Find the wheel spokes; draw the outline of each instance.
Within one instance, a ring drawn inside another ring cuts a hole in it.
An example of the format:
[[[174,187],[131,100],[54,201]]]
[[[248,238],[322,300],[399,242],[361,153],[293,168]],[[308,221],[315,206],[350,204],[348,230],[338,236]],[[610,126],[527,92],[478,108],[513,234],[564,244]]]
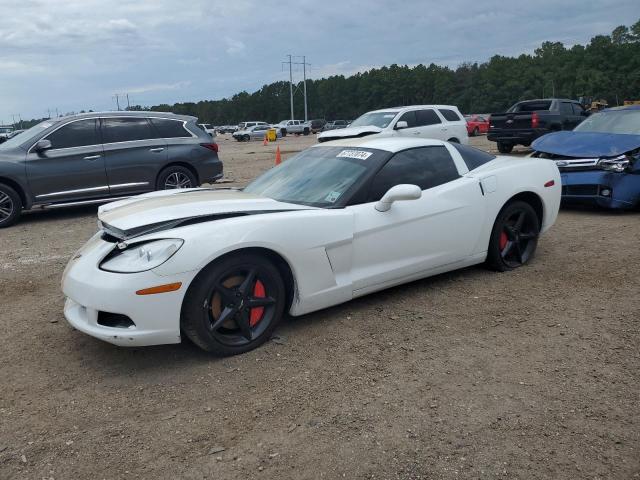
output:
[[[210,324],[210,330],[214,331],[221,327],[224,323],[233,318],[237,313],[235,309],[225,306],[219,316],[214,322]]]
[[[238,315],[236,315],[236,322],[244,338],[251,341],[253,336],[251,327],[250,325],[249,310],[250,309],[246,308],[238,312]]]
[[[271,305],[275,303],[275,299],[271,297],[251,297],[247,300],[246,305],[250,308],[256,308],[263,307]]]

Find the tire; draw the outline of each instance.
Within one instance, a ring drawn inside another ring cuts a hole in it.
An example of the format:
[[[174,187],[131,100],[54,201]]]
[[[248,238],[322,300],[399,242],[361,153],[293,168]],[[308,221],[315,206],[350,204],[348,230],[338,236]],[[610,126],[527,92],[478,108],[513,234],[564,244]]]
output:
[[[0,228],[8,227],[16,223],[22,215],[22,201],[20,195],[11,187],[5,184],[0,183]]]
[[[453,143],[460,143],[460,141],[456,138],[451,138],[447,140],[448,142]]]
[[[479,135],[479,128],[477,127],[475,127],[472,133],[472,137],[473,135],[474,137]]]
[[[282,137],[286,137],[287,136],[287,132],[286,128],[282,128],[280,132],[282,136]]]
[[[161,171],[158,177],[156,188],[156,190],[164,190],[180,188],[194,188],[198,186],[196,177],[188,168],[177,165],[170,166]]]
[[[181,314],[181,328],[185,335],[194,343],[204,350],[219,356],[237,355],[254,349],[266,342],[282,319],[286,300],[284,283],[277,268],[267,259],[260,255],[250,253],[232,255],[215,262],[204,268],[196,277],[189,288],[183,302]],[[251,308],[245,307],[251,301],[265,306]]]
[[[513,270],[529,262],[535,254],[540,230],[540,220],[532,206],[524,201],[514,201],[505,205],[498,215],[493,227],[488,248],[487,263],[490,268],[501,272]]]
[[[309,128],[305,128],[303,132],[304,135],[307,136],[308,136],[310,132]]]
[[[514,145],[509,143],[499,142],[497,144],[498,151],[501,153],[507,154],[512,152]]]
[[[249,135],[244,135],[243,137],[243,141],[248,142],[250,142],[251,139]]]

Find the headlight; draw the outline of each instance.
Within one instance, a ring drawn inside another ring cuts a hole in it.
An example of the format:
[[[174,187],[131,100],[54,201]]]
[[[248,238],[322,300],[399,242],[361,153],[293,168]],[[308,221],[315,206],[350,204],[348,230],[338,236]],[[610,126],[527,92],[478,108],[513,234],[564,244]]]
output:
[[[630,164],[629,158],[624,155],[615,158],[609,159],[601,159],[598,163],[598,167],[604,170],[609,171],[621,173],[621,172],[625,171]]]
[[[116,249],[109,254],[100,265],[101,269],[109,272],[126,273],[135,273],[150,270],[159,266],[171,258],[180,248],[183,245],[184,241],[180,239],[163,239],[146,242],[131,245],[122,250]]]

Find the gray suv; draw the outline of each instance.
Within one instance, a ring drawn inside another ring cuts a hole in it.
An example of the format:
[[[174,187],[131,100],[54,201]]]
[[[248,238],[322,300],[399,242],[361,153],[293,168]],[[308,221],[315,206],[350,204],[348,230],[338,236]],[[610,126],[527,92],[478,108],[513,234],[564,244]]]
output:
[[[213,182],[222,177],[222,164],[218,157],[218,147],[209,135],[197,126],[195,117],[153,112],[106,112],[102,113],[88,113],[45,121],[0,144],[0,228],[11,225],[18,220],[23,210],[105,202],[154,190],[196,187],[203,183]]]

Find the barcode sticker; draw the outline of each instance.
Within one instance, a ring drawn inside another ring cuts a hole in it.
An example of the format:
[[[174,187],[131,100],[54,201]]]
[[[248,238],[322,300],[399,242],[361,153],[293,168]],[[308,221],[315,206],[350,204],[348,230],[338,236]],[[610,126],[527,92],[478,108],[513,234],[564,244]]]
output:
[[[342,150],[337,156],[337,158],[351,158],[355,159],[364,160],[368,159],[372,154],[371,152],[355,150]]]

